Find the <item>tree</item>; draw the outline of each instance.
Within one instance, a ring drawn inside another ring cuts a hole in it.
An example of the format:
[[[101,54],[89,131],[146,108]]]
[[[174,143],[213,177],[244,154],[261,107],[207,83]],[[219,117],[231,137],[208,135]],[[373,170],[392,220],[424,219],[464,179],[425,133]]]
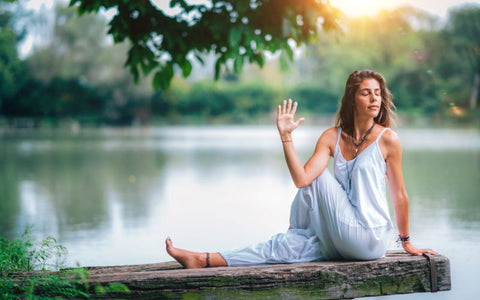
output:
[[[99,59],[103,49],[106,48],[106,20],[100,16],[90,15],[79,18],[74,9],[66,7],[61,4],[57,4],[53,12],[54,16],[53,21],[51,26],[44,26],[42,36],[51,36],[48,40],[44,41],[44,45],[37,48],[27,60],[29,68],[35,78],[46,83],[50,82],[53,78],[58,77],[69,79],[77,78],[88,84],[93,84],[97,82],[101,79],[104,72],[104,63]],[[34,15],[38,18],[43,17]]]
[[[114,123],[127,123],[135,116],[135,112],[139,107],[147,105],[147,99],[151,94],[151,87],[146,84],[134,85],[132,76],[122,65],[128,49],[128,43],[114,45],[106,39],[107,23],[104,16],[91,14],[80,17],[76,14],[76,9],[59,3],[54,8],[52,21],[49,26],[44,26],[40,33],[50,38],[43,41],[43,45],[37,46],[34,51],[26,60],[29,79],[23,89],[19,91],[17,103],[10,103],[8,113],[18,115],[23,114],[31,116],[68,117],[76,117],[83,120],[92,119],[92,115],[102,116],[104,120]],[[39,12],[34,12],[33,17],[40,20],[42,15],[38,16]]]
[[[411,7],[401,7],[390,11],[383,10],[373,17],[364,16],[350,19],[346,22],[342,36],[324,34],[319,42],[308,46],[306,50],[307,54],[301,57],[297,63],[298,71],[293,76],[299,78],[304,82],[308,80],[312,81],[325,92],[322,99],[329,99],[331,95],[341,95],[344,89],[345,79],[354,69],[373,69],[383,74],[389,83],[389,87],[395,95],[395,103],[400,110],[410,110],[417,109],[421,112],[432,113],[440,103],[431,74],[428,70],[433,67],[429,64],[430,51],[429,42],[437,40],[435,21],[430,15],[421,12]]]
[[[2,111],[3,104],[15,94],[19,89],[22,76],[21,76],[24,69],[24,63],[19,59],[16,47],[20,37],[13,29],[11,23],[12,17],[12,13],[5,11],[0,7],[1,11],[0,12],[0,111]]]
[[[137,83],[142,72],[145,76],[154,71],[153,84],[154,88],[167,88],[173,78],[175,67],[179,67],[184,77],[188,77],[192,69],[191,61],[194,57],[203,64],[202,54],[212,52],[216,54],[215,79],[219,77],[222,67],[228,67],[232,65],[235,72],[240,73],[247,58],[249,62],[264,66],[264,51],[274,52],[281,50],[283,59],[288,58],[293,59],[292,46],[303,44],[317,37],[319,30],[339,29],[337,21],[341,13],[330,5],[328,1],[312,0],[210,0],[204,4],[190,5],[184,0],[170,0],[170,7],[176,9],[176,13],[169,15],[159,9],[148,0],[134,1],[123,0],[119,1],[103,0],[71,0],[70,5],[78,5],[79,14],[87,12],[98,12],[101,8],[110,9],[115,8],[115,14],[110,23],[109,33],[117,44],[126,40],[131,43],[126,62]]]
[[[471,85],[470,92],[470,98],[469,105],[471,109],[476,108],[478,103],[480,83],[480,5],[466,5],[450,11],[449,22],[445,30],[449,38],[450,44],[453,53],[457,53],[461,60],[464,64],[461,70]]]

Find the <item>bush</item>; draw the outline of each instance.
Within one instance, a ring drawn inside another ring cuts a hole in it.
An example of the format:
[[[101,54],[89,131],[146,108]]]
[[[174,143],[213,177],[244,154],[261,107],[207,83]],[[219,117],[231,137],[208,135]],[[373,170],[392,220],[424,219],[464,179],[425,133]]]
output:
[[[64,246],[60,245],[53,237],[49,237],[39,242],[35,241],[32,237],[31,232],[31,227],[27,226],[24,233],[21,238],[9,241],[0,237],[0,294],[2,299],[13,299],[24,298],[29,299],[42,297],[85,298],[89,298],[91,289],[89,282],[89,271],[83,268],[77,268],[65,270],[58,272],[32,272],[36,270],[48,271],[57,271],[64,267],[67,250]],[[110,292],[129,292],[128,288],[123,284],[115,283],[105,287],[98,285],[93,288],[98,295],[103,295]]]
[[[190,86],[173,86],[171,90],[157,92],[152,96],[151,106],[152,114],[157,115],[161,115],[169,121],[178,121],[179,115],[188,121],[193,119],[208,123],[215,119],[219,119],[236,122],[241,122],[268,114],[279,100],[277,99],[278,91],[268,86],[257,84],[240,84],[235,82],[229,83],[196,82]]]
[[[303,110],[309,111],[316,114],[332,114],[336,112],[338,106],[339,100],[339,95],[334,95],[317,86],[313,85],[305,85],[296,87],[289,92],[289,97],[299,102]]]

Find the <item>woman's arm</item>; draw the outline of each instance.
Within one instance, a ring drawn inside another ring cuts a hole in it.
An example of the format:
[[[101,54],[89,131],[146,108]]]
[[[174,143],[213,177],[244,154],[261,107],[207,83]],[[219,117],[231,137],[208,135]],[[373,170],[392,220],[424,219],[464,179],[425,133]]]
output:
[[[303,122],[304,118],[299,118],[296,122],[294,119],[297,106],[297,102],[292,103],[291,98],[288,101],[284,100],[283,105],[279,105],[277,111],[277,126],[282,142],[287,165],[296,187],[301,188],[307,186],[324,171],[328,164],[329,159],[332,153],[331,149],[332,137],[335,144],[336,134],[336,130],[332,128],[324,132],[317,142],[314,153],[304,166],[302,164],[293,144],[292,136],[292,132]]]
[[[402,151],[400,141],[396,133],[388,131],[384,133],[383,144],[385,150],[386,148],[387,177],[391,193],[391,197],[396,217],[396,221],[400,236],[409,236],[409,221],[408,217],[409,205],[409,199],[405,188],[402,171],[402,160],[401,162]],[[413,255],[421,255],[424,253],[437,254],[436,252],[426,249],[416,249],[409,240],[406,241],[402,241],[402,245],[405,251]]]

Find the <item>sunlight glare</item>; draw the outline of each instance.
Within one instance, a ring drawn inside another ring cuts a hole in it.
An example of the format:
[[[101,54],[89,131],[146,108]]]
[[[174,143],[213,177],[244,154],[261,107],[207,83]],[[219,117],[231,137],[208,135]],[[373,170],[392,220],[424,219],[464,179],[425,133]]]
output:
[[[364,15],[373,16],[377,14],[381,9],[389,8],[393,6],[395,1],[370,0],[331,0],[330,2],[334,7],[338,8],[348,16],[359,16]]]

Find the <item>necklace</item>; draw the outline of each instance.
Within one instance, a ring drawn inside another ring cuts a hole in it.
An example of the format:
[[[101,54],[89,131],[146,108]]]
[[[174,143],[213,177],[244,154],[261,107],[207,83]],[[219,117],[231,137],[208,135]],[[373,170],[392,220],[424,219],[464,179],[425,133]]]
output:
[[[358,156],[358,151],[360,147],[366,139],[373,129],[375,125],[375,121],[372,125],[363,136],[358,144],[355,140],[352,133],[350,136],[353,143],[355,147],[355,154],[353,158],[354,159],[351,169],[349,169],[348,165],[348,161],[346,167],[347,171],[348,185],[348,191],[350,191],[351,190],[352,172],[355,166],[357,159],[356,161],[357,154]]]
[[[355,138],[354,140],[353,134],[351,135],[350,136],[353,143],[355,147],[355,154],[354,159],[357,156],[358,152],[358,151],[360,147],[363,143],[367,137],[371,132],[373,129],[375,125],[375,122],[373,122],[372,126],[368,129],[366,133],[364,134],[359,143],[356,143]]]

